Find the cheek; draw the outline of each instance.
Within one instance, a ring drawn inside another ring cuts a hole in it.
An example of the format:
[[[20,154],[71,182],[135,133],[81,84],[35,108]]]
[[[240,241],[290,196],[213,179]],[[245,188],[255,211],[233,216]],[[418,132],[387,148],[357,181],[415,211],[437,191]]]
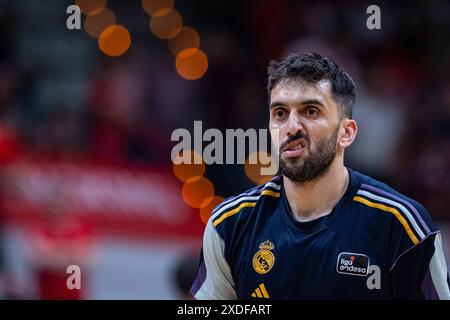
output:
[[[286,133],[287,132],[285,132],[288,126],[287,127],[287,122],[275,121],[270,121],[269,124],[269,129],[272,135],[276,130],[280,136]]]
[[[270,133],[272,145],[278,148],[280,145],[283,139],[283,134],[281,128],[278,126],[272,126],[271,124],[270,129]]]
[[[326,132],[319,130],[309,130],[305,133],[307,133],[309,140],[309,148],[313,150],[315,150],[318,144],[319,144],[327,139],[327,135]]]
[[[279,122],[275,121],[271,119],[269,121],[269,128],[270,130],[277,129],[281,126],[280,125]]]
[[[279,132],[280,131],[276,130],[271,129],[270,132],[270,134],[271,142],[273,146],[278,147],[280,145],[280,141]]]
[[[311,134],[310,138],[311,140],[311,148],[315,151],[320,144],[322,146],[330,144],[331,139],[333,143],[337,143],[337,136],[335,136],[335,131],[333,130],[324,130],[312,133]]]

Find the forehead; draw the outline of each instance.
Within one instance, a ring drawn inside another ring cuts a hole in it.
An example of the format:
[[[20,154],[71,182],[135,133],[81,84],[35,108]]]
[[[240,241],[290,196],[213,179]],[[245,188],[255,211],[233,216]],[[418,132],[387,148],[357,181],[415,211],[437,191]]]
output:
[[[321,80],[313,84],[301,80],[291,79],[282,79],[273,88],[271,92],[271,103],[276,101],[282,103],[300,103],[306,100],[318,100],[325,105],[333,103],[331,95],[331,82],[328,80]]]

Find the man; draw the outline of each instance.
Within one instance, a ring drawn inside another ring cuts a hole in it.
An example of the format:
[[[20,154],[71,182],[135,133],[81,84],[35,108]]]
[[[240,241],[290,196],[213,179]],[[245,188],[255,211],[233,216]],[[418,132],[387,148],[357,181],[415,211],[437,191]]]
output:
[[[268,90],[270,97],[270,128],[274,147],[279,153],[281,176],[224,202],[214,210],[205,230],[200,266],[190,293],[198,299],[377,299],[450,299],[449,280],[442,248],[441,234],[433,224],[427,211],[417,202],[401,194],[384,184],[344,166],[344,150],[353,143],[357,133],[357,124],[352,118],[352,109],[355,99],[355,90],[353,80],[334,62],[317,54],[292,54],[280,62],[271,62],[268,73]]]

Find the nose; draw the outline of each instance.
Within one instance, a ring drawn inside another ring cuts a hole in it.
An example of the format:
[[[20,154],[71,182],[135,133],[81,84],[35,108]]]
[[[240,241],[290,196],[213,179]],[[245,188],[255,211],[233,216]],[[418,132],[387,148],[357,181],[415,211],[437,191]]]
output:
[[[286,133],[288,137],[296,135],[296,134],[304,129],[299,116],[295,113],[297,112],[290,112],[289,117],[287,123]]]

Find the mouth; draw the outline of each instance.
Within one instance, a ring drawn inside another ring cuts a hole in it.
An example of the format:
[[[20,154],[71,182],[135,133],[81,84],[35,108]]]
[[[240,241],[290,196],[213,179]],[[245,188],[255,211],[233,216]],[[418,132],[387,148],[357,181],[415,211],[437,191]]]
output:
[[[282,152],[285,156],[289,158],[298,157],[303,153],[306,148],[306,141],[303,139],[298,139],[291,142],[284,147]]]

